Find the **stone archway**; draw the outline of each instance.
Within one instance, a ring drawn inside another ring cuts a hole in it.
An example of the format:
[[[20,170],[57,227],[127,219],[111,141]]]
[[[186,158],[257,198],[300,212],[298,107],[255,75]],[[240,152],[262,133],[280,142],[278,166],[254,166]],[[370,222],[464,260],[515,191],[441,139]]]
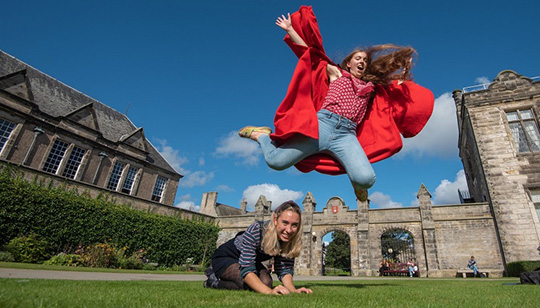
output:
[[[415,248],[415,243],[413,234],[405,228],[401,227],[393,227],[391,228],[387,228],[382,234],[380,238],[381,244],[381,257],[393,263],[405,263],[409,260],[413,260],[417,263],[417,258]]]
[[[339,228],[329,228],[326,233],[324,230],[322,233],[323,240],[328,235],[332,234],[332,239],[325,247],[325,240],[321,241],[322,248],[322,267],[321,271],[324,276],[351,276],[351,236],[344,230],[338,227]]]

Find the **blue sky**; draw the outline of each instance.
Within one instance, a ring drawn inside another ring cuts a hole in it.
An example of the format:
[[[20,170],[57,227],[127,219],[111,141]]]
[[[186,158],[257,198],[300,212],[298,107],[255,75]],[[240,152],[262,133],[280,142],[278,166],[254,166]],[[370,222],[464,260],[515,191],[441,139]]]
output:
[[[177,206],[198,208],[203,192],[218,191],[218,202],[238,207],[242,198],[247,197],[251,206],[261,192],[277,204],[286,199],[294,199],[300,204],[308,190],[312,192],[321,211],[330,197],[340,196],[350,208],[356,208],[354,193],[346,176],[329,176],[316,173],[302,174],[294,169],[278,172],[267,168],[256,143],[239,139],[235,132],[244,125],[272,125],[275,110],[284,96],[297,59],[282,41],[284,33],[274,23],[276,17],[284,13],[296,11],[301,4],[312,5],[317,16],[327,54],[337,62],[354,47],[385,43],[414,46],[420,55],[413,71],[416,82],[432,90],[436,98],[434,115],[422,133],[406,143],[400,154],[374,165],[378,180],[369,192],[373,208],[408,206],[415,205],[416,193],[423,182],[437,204],[458,203],[457,188],[466,188],[457,148],[457,125],[451,92],[455,89],[492,81],[501,70],[510,69],[529,78],[540,75],[537,15],[540,10],[540,4],[532,1],[491,1],[489,5],[466,1],[445,2],[423,1],[392,2],[388,1],[312,1],[245,0],[239,1],[10,1],[3,4],[0,13],[0,49],[70,86],[128,115],[136,126],[143,127],[146,136],[184,177],[180,183],[176,202]]]

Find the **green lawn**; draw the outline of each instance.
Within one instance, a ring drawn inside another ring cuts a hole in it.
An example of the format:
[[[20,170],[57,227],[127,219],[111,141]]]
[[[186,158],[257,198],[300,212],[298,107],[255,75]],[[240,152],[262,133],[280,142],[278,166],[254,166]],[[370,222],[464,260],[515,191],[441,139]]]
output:
[[[395,279],[340,281],[300,282],[297,284],[313,288],[314,294],[296,294],[285,296],[274,296],[258,294],[246,291],[232,291],[204,289],[201,282],[143,281],[81,281],[18,279],[0,279],[0,307],[191,307],[336,307],[537,307],[540,300],[540,287],[532,285],[516,285],[518,279],[463,279],[457,280],[429,279]]]

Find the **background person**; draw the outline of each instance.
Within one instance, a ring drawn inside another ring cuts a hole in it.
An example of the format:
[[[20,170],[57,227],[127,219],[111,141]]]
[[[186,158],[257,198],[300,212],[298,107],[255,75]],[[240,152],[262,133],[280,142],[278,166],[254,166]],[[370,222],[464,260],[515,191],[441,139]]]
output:
[[[379,276],[384,276],[384,271],[386,271],[390,269],[388,262],[386,259],[383,259],[379,266]]]
[[[478,273],[477,263],[474,256],[471,256],[470,260],[468,261],[467,268],[472,269],[474,272],[474,277],[476,277]]]
[[[414,259],[409,259],[409,261],[407,263],[408,270],[409,272],[409,276],[412,277],[413,277],[413,276],[415,272],[415,264],[413,260]]]

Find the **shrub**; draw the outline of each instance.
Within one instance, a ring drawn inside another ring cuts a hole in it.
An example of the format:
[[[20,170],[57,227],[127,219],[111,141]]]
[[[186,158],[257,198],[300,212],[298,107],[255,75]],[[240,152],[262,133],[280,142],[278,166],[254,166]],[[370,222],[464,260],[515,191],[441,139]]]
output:
[[[132,255],[132,256],[126,259],[123,259],[120,266],[121,268],[130,269],[142,269],[144,265],[143,261],[135,256],[137,255]]]
[[[31,263],[36,263],[43,260],[47,259],[49,255],[47,251],[47,242],[41,239],[35,234],[33,233],[27,236],[20,236],[13,239],[6,245],[6,250],[12,254],[16,262]]]
[[[0,251],[0,262],[14,262],[15,260],[13,256],[10,252],[4,251]]]
[[[141,269],[149,262],[146,258],[146,252],[148,252],[144,249],[140,249],[128,258],[123,258],[121,261],[122,265],[121,266],[122,268],[131,269]],[[155,266],[153,266],[153,269],[155,269]]]
[[[206,263],[214,251],[219,229],[215,224],[183,219],[179,217],[163,216],[133,209],[127,206],[114,203],[108,195],[93,199],[86,196],[81,196],[75,191],[60,187],[55,189],[49,182],[37,179],[31,183],[5,170],[11,169],[5,168],[0,174],[0,235],[0,247],[19,235],[34,233],[47,241],[52,253],[69,252],[82,243],[88,246],[106,242],[114,243],[120,247],[128,247],[124,254],[130,256],[141,247],[147,248],[147,258],[153,262],[169,267],[178,264],[183,264],[190,256],[195,264]]]
[[[78,266],[82,264],[82,258],[80,255],[74,254],[64,254],[63,252],[56,255],[50,259],[43,263],[45,264],[50,265],[73,266]]]
[[[144,264],[142,268],[144,270],[157,270],[157,266],[154,264],[146,263],[148,264]]]
[[[87,247],[82,256],[83,261],[85,266],[90,267],[100,267],[104,268],[115,267],[121,267],[121,262],[119,260],[123,258],[123,252],[118,251],[114,246],[106,243],[99,243],[92,246]]]
[[[510,277],[520,277],[521,272],[531,271],[536,269],[540,267],[540,261],[514,261],[516,262],[511,262],[507,263],[506,268],[506,275]]]

